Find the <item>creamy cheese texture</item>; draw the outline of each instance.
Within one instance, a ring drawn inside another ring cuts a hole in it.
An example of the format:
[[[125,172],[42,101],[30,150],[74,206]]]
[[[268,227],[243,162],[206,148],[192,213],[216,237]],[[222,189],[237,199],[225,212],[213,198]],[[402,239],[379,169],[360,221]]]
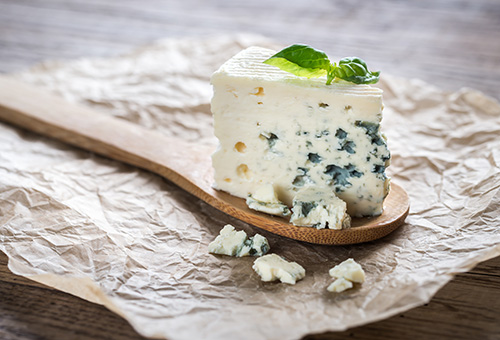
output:
[[[330,188],[309,186],[302,189],[297,193],[293,200],[292,215],[290,221],[293,225],[301,226],[314,227],[321,229],[327,228],[336,230],[350,228],[351,219],[346,210],[346,203],[340,199],[332,192]]]
[[[266,238],[259,234],[257,234],[252,237],[248,238],[246,233],[243,231],[237,231],[233,226],[228,224],[220,232],[216,239],[209,244],[208,249],[209,253],[239,257],[248,256],[261,256],[265,254],[269,251],[269,244]]]
[[[295,262],[289,262],[275,254],[269,254],[259,258],[254,261],[253,267],[252,267],[261,278],[261,280],[266,282],[279,280],[283,283],[294,284],[299,280],[305,277],[305,270],[302,266]]]
[[[297,191],[306,186],[328,187],[347,203],[348,213],[352,216],[368,216],[381,214],[384,199],[388,192],[389,181],[385,174],[390,158],[385,139],[380,132],[380,124],[382,117],[382,91],[367,85],[358,85],[342,81],[325,86],[326,78],[310,79],[298,77],[262,62],[276,52],[258,47],[251,47],[241,52],[222,65],[210,78],[215,91],[211,104],[214,119],[214,130],[220,144],[212,158],[215,171],[215,188],[243,198],[255,193],[260,186],[271,183],[276,191],[278,200],[290,207]]]

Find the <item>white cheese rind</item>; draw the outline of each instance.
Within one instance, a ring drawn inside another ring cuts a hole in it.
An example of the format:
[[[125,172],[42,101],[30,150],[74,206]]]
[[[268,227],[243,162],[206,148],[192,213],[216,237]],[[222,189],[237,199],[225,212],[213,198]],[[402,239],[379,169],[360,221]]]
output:
[[[381,214],[383,200],[388,193],[389,181],[385,175],[385,169],[389,164],[390,154],[379,130],[382,114],[382,91],[367,85],[359,85],[343,82],[325,85],[325,79],[310,79],[300,78],[263,63],[274,51],[255,47],[243,51],[224,64],[212,77],[214,92],[212,107],[215,134],[221,144],[212,157],[215,171],[215,187],[237,196],[245,198],[263,184],[272,183],[280,201],[290,207],[297,191],[306,185],[329,186],[347,205],[348,213],[352,216],[368,216]]]
[[[305,277],[305,269],[296,262],[289,262],[275,254],[269,254],[259,258],[254,261],[253,267],[252,267],[261,278],[261,280],[266,282],[279,280],[283,283],[294,284],[299,280]]]
[[[243,231],[236,231],[234,227],[228,223],[220,232],[216,239],[209,244],[208,249],[209,253],[239,257],[248,256],[261,256],[267,253],[270,247],[266,238],[259,234],[257,234],[252,237],[248,238],[246,233]]]
[[[314,227],[318,229],[322,229],[327,228],[337,230],[348,228],[350,227],[351,219],[346,210],[346,203],[340,199],[328,188],[320,188],[311,186],[300,190],[293,199],[292,215],[290,221],[293,225],[300,226]]]

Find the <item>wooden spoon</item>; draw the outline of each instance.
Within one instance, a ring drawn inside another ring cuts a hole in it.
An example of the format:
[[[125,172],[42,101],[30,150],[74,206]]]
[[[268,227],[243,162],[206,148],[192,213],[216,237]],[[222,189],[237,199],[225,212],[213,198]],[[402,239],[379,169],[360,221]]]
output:
[[[84,107],[69,103],[59,97],[11,78],[0,76],[0,120],[59,140],[86,150],[151,171],[165,178],[214,207],[236,218],[273,233],[294,239],[312,243],[334,245],[361,243],[377,239],[385,236],[403,224],[409,210],[409,199],[405,191],[398,185],[392,184],[390,193],[384,203],[384,213],[379,217],[353,219],[352,229],[340,230],[319,229],[293,226],[285,219],[261,213],[248,209],[245,200],[213,189],[213,170],[210,156],[214,150],[210,147],[186,142],[175,138],[171,138],[120,119],[108,116]]]

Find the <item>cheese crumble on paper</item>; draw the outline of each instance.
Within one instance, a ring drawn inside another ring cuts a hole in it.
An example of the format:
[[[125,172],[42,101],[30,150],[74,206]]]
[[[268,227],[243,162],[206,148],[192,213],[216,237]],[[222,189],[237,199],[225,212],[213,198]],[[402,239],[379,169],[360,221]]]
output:
[[[244,231],[236,231],[234,227],[228,224],[221,230],[219,235],[208,246],[208,252],[215,254],[233,256],[237,257],[250,256],[261,256],[267,253],[270,247],[266,238],[259,234],[257,234],[249,238]]]
[[[344,291],[353,287],[353,283],[363,283],[365,280],[365,273],[360,264],[356,263],[351,257],[338,265],[329,270],[329,275],[336,279],[331,285],[326,289],[331,292],[340,292]]]
[[[274,254],[269,254],[255,260],[253,267],[252,267],[261,278],[261,280],[266,282],[280,280],[280,282],[294,285],[298,281],[305,277],[305,270],[302,266],[295,262],[289,262],[278,255]]]

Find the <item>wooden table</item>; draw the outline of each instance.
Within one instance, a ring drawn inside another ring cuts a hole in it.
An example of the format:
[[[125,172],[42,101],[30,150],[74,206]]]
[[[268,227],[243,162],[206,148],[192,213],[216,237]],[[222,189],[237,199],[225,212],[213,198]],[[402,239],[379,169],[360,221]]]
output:
[[[265,35],[284,44],[304,42],[338,55],[358,55],[368,59],[371,67],[397,76],[416,77],[451,91],[465,86],[478,89],[500,100],[500,2],[492,0],[450,1],[417,0],[407,1],[305,1],[291,0],[275,1],[255,0],[251,1],[99,0],[0,0],[0,72],[10,72],[23,69],[34,63],[48,59],[69,59],[85,56],[110,56],[124,53],[135,47],[165,37],[198,36],[240,31]],[[373,339],[500,339],[500,257],[483,263],[468,273],[459,275],[439,292],[430,303],[389,319],[343,332],[310,336],[306,339],[368,338]],[[6,255],[0,254],[0,339],[143,339],[124,320],[102,307],[14,275],[6,267]]]

